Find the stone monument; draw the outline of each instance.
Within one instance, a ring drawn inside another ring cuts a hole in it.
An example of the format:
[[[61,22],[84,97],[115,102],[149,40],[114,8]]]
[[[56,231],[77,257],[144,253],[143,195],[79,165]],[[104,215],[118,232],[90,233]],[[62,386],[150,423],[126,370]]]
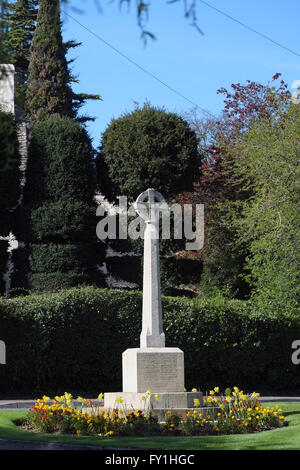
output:
[[[12,64],[0,64],[0,110],[5,112],[14,114],[14,73],[15,69]]]
[[[161,212],[168,209],[166,202],[160,193],[151,188],[138,195],[135,205],[135,211],[145,220],[146,226],[144,237],[143,293],[142,322],[142,329],[140,337],[140,347],[126,350],[122,356],[123,391],[119,393],[104,393],[104,408],[114,408],[116,399],[121,396],[126,408],[142,408],[144,404],[143,399],[146,391],[151,391],[152,395],[150,399],[152,408],[190,408],[194,406],[194,399],[197,398],[202,403],[202,392],[184,392],[184,354],[178,347],[165,347],[165,335],[163,330],[160,273],[159,242],[159,216]],[[159,399],[154,399],[154,394],[159,394]]]

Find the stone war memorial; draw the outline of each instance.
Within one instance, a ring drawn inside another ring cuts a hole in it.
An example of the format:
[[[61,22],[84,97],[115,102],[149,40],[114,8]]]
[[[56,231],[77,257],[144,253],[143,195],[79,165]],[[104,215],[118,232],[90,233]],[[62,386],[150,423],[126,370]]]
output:
[[[161,194],[151,187],[139,195],[135,204],[135,209],[138,214],[146,223],[144,238],[143,285],[142,330],[140,336],[140,347],[127,349],[122,356],[123,392],[110,392],[104,394],[104,408],[109,409],[114,408],[117,398],[121,397],[125,408],[129,409],[136,408],[143,409],[145,405],[145,392],[150,391],[152,395],[147,397],[150,401],[149,405],[153,410],[171,408],[175,410],[184,410],[194,407],[194,400],[198,399],[201,404],[204,396],[201,392],[186,392],[184,385],[184,352],[176,347],[166,347],[165,335],[163,329],[163,322],[161,294],[159,246],[159,219],[160,213],[168,208],[167,204]],[[156,394],[160,398],[155,398]]]

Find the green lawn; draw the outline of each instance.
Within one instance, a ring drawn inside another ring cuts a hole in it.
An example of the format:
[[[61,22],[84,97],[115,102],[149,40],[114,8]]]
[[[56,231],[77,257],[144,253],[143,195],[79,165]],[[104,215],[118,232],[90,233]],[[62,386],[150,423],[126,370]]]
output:
[[[134,438],[120,437],[104,438],[84,436],[72,436],[30,433],[18,428],[12,421],[25,415],[26,411],[22,410],[0,411],[0,438],[17,439],[91,445],[97,445],[101,447],[133,448],[138,449],[173,450],[288,450],[300,450],[300,403],[285,403],[277,403],[283,410],[289,424],[289,426],[274,430],[244,435],[230,435],[191,437],[176,437]]]

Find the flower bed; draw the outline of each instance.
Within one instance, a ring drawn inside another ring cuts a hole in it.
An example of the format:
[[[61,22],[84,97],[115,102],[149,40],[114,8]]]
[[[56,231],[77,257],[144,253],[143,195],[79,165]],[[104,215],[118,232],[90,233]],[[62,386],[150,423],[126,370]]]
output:
[[[38,400],[30,409],[26,416],[20,424],[27,429],[40,432],[84,435],[113,436],[186,435],[217,434],[230,434],[256,432],[280,427],[286,424],[282,411],[278,406],[272,407],[262,405],[258,398],[259,394],[254,393],[246,395],[236,387],[232,390],[226,389],[224,394],[220,394],[217,386],[206,396],[205,403],[209,406],[214,406],[215,411],[212,416],[201,409],[197,409],[198,401],[196,401],[195,408],[186,411],[185,420],[171,410],[160,414],[160,419],[146,405],[144,410],[127,410],[122,407],[122,399],[117,399],[116,408],[106,411],[101,405],[103,394],[98,395],[98,400],[93,402],[81,397],[76,398],[81,404],[81,408],[76,408],[73,404],[71,395],[67,392],[62,396],[54,398],[53,402],[46,396]],[[151,396],[151,392],[147,391],[144,398]]]

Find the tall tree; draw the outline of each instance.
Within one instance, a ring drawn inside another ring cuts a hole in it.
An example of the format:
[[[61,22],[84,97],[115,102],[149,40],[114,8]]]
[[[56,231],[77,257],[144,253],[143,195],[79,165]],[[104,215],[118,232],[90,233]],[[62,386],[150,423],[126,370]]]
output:
[[[78,116],[78,111],[88,99],[100,100],[99,94],[74,93],[71,87],[71,83],[78,82],[72,75],[69,69],[69,65],[73,60],[67,60],[66,56],[69,50],[81,44],[74,41],[63,42],[61,30],[60,11],[59,0],[40,0],[37,18],[37,24],[34,33],[30,50],[30,58],[28,70],[28,79],[26,107],[29,116],[32,122],[54,115],[71,117],[81,121],[93,120],[92,118],[84,116],[82,117]]]
[[[4,0],[0,0],[0,63],[8,63],[9,61],[8,56],[9,58],[9,53],[7,45],[7,41],[8,23],[7,18],[8,6],[9,6],[8,2]]]
[[[72,91],[70,85],[70,75],[67,61],[65,55],[65,50],[62,39],[59,0],[40,0],[37,18],[37,24],[32,41],[29,68],[29,73],[27,93],[27,105],[29,116],[33,122],[51,115],[72,116]]]
[[[201,167],[202,173],[201,177],[195,186],[194,193],[182,194],[182,202],[204,203],[205,207],[205,241],[203,250],[199,255],[204,261],[204,272],[202,276],[202,287],[205,293],[221,291],[231,296],[236,295],[242,298],[249,293],[249,287],[241,277],[247,254],[247,244],[237,243],[237,231],[226,219],[227,210],[225,207],[227,203],[233,204],[249,197],[249,191],[240,191],[241,187],[239,180],[232,175],[230,163],[237,158],[236,150],[238,144],[246,133],[260,120],[272,120],[275,116],[284,115],[288,110],[290,94],[287,89],[287,85],[280,79],[280,73],[273,75],[271,82],[266,85],[250,81],[245,84],[232,84],[232,92],[222,88],[217,92],[225,95],[224,110],[219,120],[214,123],[214,130],[209,132],[208,146],[204,148],[205,158]],[[202,123],[197,123],[193,117],[192,127],[201,131],[203,127]]]
[[[25,104],[26,89],[27,85],[30,48],[35,28],[36,21],[38,0],[18,0],[14,3],[9,4],[6,16],[9,27],[7,34],[7,46],[10,52],[10,61],[15,67],[15,102],[17,109],[24,110]]]
[[[298,247],[300,242],[299,191],[299,173],[300,113],[299,105],[290,104],[290,109],[283,115],[278,112],[270,119],[262,119],[248,132],[244,136],[238,147],[237,157],[232,162],[232,169],[234,176],[242,182],[242,188],[251,191],[251,197],[243,200],[237,205],[224,207],[228,212],[230,224],[235,227],[239,240],[249,246],[249,255],[246,260],[246,275],[248,280],[254,287],[254,293],[257,300],[262,301],[263,307],[267,305],[269,314],[274,306],[276,311],[286,311],[291,307],[299,306],[299,271],[300,259]]]

